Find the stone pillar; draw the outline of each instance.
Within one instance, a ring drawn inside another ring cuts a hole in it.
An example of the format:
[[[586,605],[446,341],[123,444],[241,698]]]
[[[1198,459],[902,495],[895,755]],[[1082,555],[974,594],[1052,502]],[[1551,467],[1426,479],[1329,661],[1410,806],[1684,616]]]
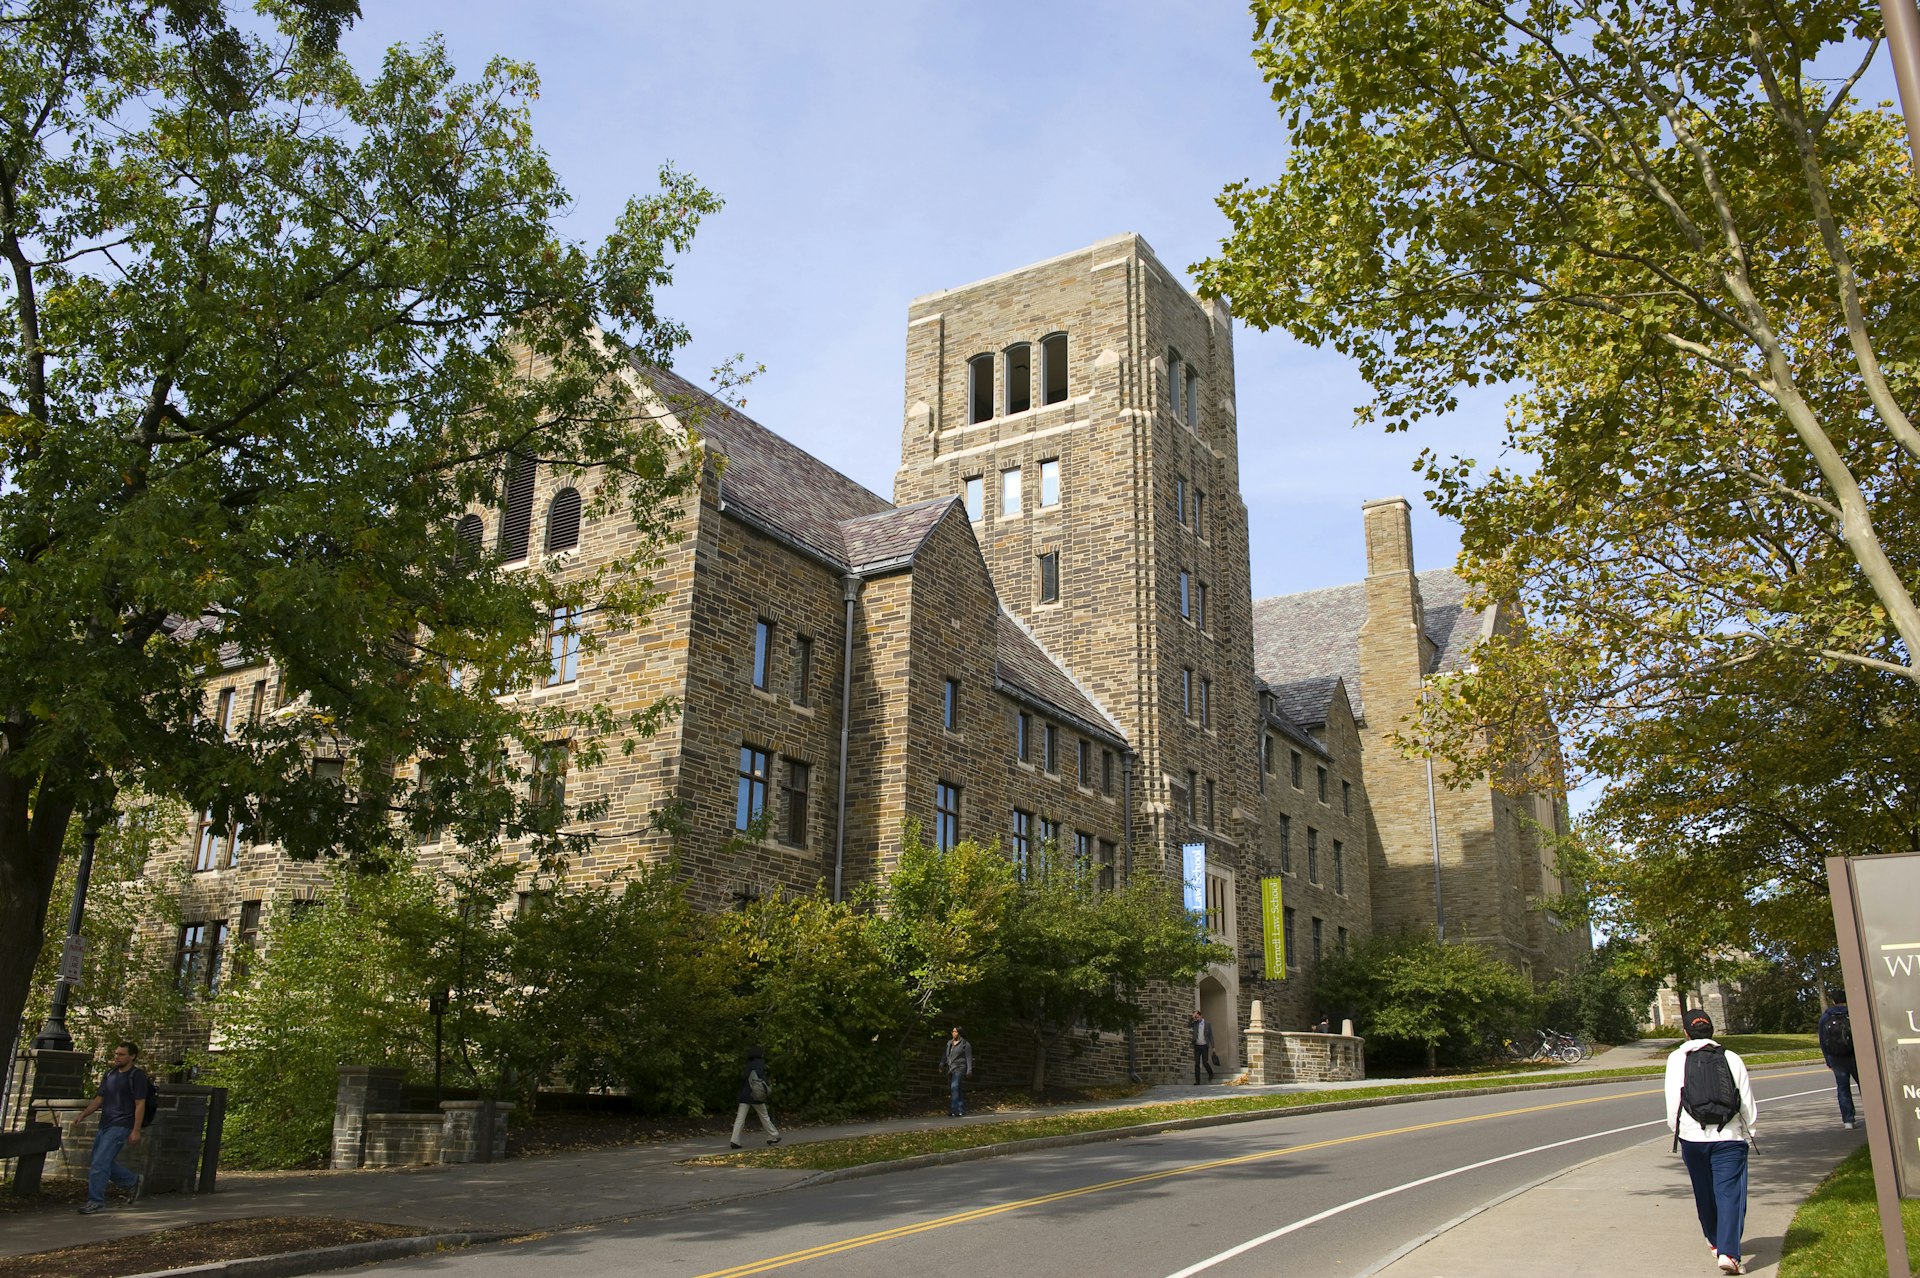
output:
[[[139,1148],[128,1161],[148,1177],[146,1192],[192,1192],[197,1188],[199,1162],[204,1138],[211,1087],[161,1084],[160,1100],[154,1122],[146,1129]]]
[[[438,1161],[444,1163],[469,1163],[481,1161],[480,1131],[485,1102],[476,1100],[441,1102],[443,1122]],[[505,1159],[508,1116],[513,1108],[513,1103],[496,1101],[495,1105],[490,1162]]]
[[[1264,1085],[1267,1081],[1267,1029],[1264,1022],[1262,1001],[1255,999],[1251,1004],[1249,1021],[1244,1037],[1248,1084],[1253,1085]]]
[[[331,1168],[352,1169],[363,1166],[366,1120],[368,1113],[398,1111],[404,1108],[403,1090],[405,1071],[396,1067],[341,1066],[338,1070],[338,1085],[331,1151]]]
[[[90,1098],[98,1080],[92,1076],[92,1059],[91,1053],[50,1049],[29,1049],[24,1053],[25,1073],[18,1095],[24,1096],[30,1109],[33,1102],[44,1100]]]

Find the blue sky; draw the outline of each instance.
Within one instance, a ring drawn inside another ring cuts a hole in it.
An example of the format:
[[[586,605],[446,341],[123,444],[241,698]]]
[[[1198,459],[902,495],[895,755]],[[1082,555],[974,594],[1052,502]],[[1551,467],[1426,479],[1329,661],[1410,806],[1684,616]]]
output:
[[[672,159],[728,201],[681,262],[665,310],[691,327],[695,342],[679,363],[691,377],[738,351],[767,370],[746,392],[748,413],[886,497],[899,456],[905,312],[911,297],[998,273],[1126,231],[1140,232],[1175,271],[1211,254],[1227,227],[1213,200],[1228,181],[1273,177],[1285,157],[1282,128],[1250,56],[1252,19],[1233,5],[1090,4],[648,4],[409,0],[370,4],[345,47],[368,70],[388,44],[440,32],[463,75],[476,75],[495,54],[534,62],[543,77],[535,131],[578,203],[563,233],[596,241],[629,195],[653,189],[659,164]],[[1490,461],[1499,445],[1502,405],[1492,396],[1411,436],[1352,426],[1365,387],[1339,355],[1237,326],[1236,348],[1243,490],[1249,508],[1255,597],[1357,580],[1364,575],[1359,505],[1370,498],[1404,493],[1416,504],[1416,551],[1423,568],[1449,564],[1458,548],[1455,530],[1426,510],[1411,463],[1422,446]]]

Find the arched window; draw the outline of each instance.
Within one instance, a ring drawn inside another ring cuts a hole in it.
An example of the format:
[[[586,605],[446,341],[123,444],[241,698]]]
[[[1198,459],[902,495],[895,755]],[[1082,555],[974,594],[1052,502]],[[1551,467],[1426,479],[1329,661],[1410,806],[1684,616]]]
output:
[[[1031,346],[1025,342],[1008,347],[1005,353],[1005,394],[1006,414],[1011,415],[1028,411],[1032,406],[1032,389]]]
[[[508,562],[525,559],[528,552],[535,477],[534,459],[516,454],[508,459],[498,551],[502,560]]]
[[[1052,404],[1065,401],[1069,394],[1068,365],[1068,339],[1066,333],[1054,333],[1042,339],[1042,370],[1043,404]]]
[[[556,493],[549,506],[546,525],[546,550],[549,554],[577,548],[580,536],[581,498],[577,490],[570,487]]]
[[[455,528],[455,534],[458,545],[456,553],[460,562],[473,562],[477,560],[481,551],[484,533],[482,520],[478,515],[468,514],[458,521]]]
[[[974,356],[968,362],[968,424],[987,421],[993,417],[993,393],[994,359],[991,353]]]

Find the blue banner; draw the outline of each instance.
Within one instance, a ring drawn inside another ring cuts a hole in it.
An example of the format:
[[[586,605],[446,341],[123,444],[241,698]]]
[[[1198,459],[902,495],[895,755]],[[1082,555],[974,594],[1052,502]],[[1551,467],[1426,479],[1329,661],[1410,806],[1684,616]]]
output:
[[[1202,842],[1184,844],[1182,848],[1182,868],[1184,906],[1193,914],[1204,917],[1206,912],[1206,845]]]

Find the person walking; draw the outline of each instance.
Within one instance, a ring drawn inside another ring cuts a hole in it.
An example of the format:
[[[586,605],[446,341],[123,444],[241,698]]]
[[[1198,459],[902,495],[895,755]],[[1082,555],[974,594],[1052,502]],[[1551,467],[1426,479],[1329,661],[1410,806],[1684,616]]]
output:
[[[772,1087],[765,1061],[763,1048],[755,1046],[748,1051],[742,1084],[737,1094],[738,1108],[730,1139],[730,1149],[740,1150],[746,1121],[750,1109],[754,1112],[761,1128],[768,1138],[766,1142],[768,1146],[778,1145],[782,1138],[769,1113],[768,1104]]]
[[[116,1162],[124,1147],[138,1146],[153,1097],[152,1081],[136,1063],[140,1047],[129,1041],[122,1041],[113,1048],[112,1067],[106,1072],[94,1096],[73,1120],[72,1127],[77,1131],[82,1121],[100,1109],[102,1116],[92,1145],[86,1202],[78,1209],[81,1214],[94,1214],[103,1209],[109,1182],[127,1190],[129,1205],[138,1202],[144,1185],[144,1176]]]
[[[1841,1125],[1850,1130],[1856,1126],[1856,1113],[1852,1090],[1858,1083],[1857,1057],[1844,991],[1829,991],[1834,1001],[1820,1016],[1817,1027],[1817,1039],[1826,1065],[1835,1077]]]
[[[942,1055],[942,1066],[949,1078],[949,1117],[961,1117],[966,1112],[962,1078],[970,1076],[973,1068],[973,1056],[970,1042],[963,1036],[959,1027],[955,1026],[951,1030],[950,1037],[944,1047]]]
[[[1209,1082],[1214,1080],[1213,1058],[1215,1042],[1213,1028],[1199,1010],[1195,1009],[1191,1015],[1192,1044],[1194,1064],[1193,1084],[1199,1085],[1201,1072],[1204,1067]]]
[[[1722,1274],[1742,1274],[1742,1239],[1746,1209],[1750,1144],[1756,1135],[1757,1106],[1746,1067],[1738,1054],[1725,1049],[1713,1039],[1714,1025],[1705,1011],[1693,1010],[1682,1014],[1688,1040],[1668,1055],[1665,1074],[1666,1119],[1690,1179],[1698,1218]]]

